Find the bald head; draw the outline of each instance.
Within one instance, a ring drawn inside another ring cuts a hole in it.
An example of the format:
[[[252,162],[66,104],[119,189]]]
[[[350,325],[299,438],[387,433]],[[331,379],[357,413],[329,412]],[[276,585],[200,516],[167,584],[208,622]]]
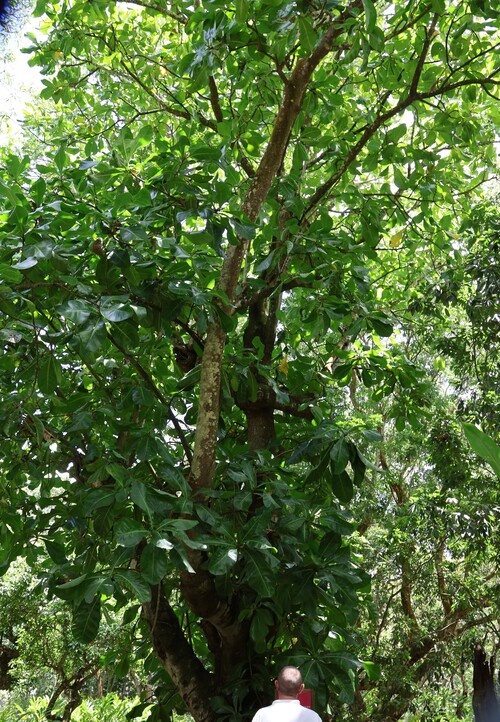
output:
[[[277,688],[280,695],[294,698],[303,690],[302,676],[299,670],[296,667],[286,666],[279,672],[277,680]]]

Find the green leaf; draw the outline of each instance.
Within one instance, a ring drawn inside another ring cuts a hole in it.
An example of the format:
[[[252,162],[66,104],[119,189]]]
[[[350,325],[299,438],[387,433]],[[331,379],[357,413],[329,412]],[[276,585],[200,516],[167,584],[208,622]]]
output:
[[[96,166],[99,165],[100,161],[95,161],[85,160],[80,162],[79,170],[87,170]]]
[[[144,511],[151,517],[154,512],[154,506],[151,500],[148,487],[140,481],[133,480],[130,491],[130,495],[132,500],[140,509]]]
[[[248,584],[262,597],[272,598],[275,587],[275,578],[274,573],[268,564],[269,554],[264,554],[258,551],[247,549],[244,558],[244,577]]]
[[[140,566],[142,576],[149,584],[159,584],[167,573],[169,566],[167,555],[165,550],[153,544],[147,544],[141,553]]]
[[[208,570],[215,576],[223,575],[230,571],[234,566],[238,558],[237,549],[224,547],[220,549],[215,549],[210,555],[208,566]]]
[[[64,545],[59,542],[45,538],[44,542],[45,546],[50,557],[54,562],[56,564],[61,565],[67,563],[66,551]]]
[[[331,450],[329,446],[324,452],[317,466],[312,469],[309,472],[305,480],[306,485],[313,481],[324,477],[325,473],[328,468],[331,458],[330,456]]]
[[[62,377],[62,370],[58,361],[50,354],[43,356],[39,364],[37,381],[40,391],[45,394],[51,395],[61,383]]]
[[[443,14],[446,10],[446,4],[445,0],[432,0],[432,11],[438,14]]]
[[[55,154],[54,157],[54,161],[55,165],[59,172],[62,172],[64,168],[69,160],[68,155],[67,155],[63,146],[61,146]]]
[[[408,182],[406,178],[402,173],[397,167],[393,167],[394,182],[398,189],[403,189],[407,188]]]
[[[100,596],[96,595],[90,604],[83,600],[73,612],[73,633],[76,640],[87,644],[91,642],[96,638],[100,624],[101,612],[101,607]]]
[[[372,316],[367,320],[369,324],[380,337],[388,337],[392,335],[394,330],[393,326],[387,321],[379,319]]]
[[[35,430],[37,441],[37,443],[40,447],[44,443],[45,439],[46,431],[45,427],[42,421],[36,416],[32,419]]]
[[[64,317],[72,321],[77,324],[82,324],[89,318],[92,312],[92,308],[87,301],[76,299],[72,299],[61,305],[57,308],[58,312]]]
[[[173,532],[186,531],[191,529],[197,526],[199,522],[193,519],[172,518],[164,520],[158,527],[158,529],[167,531],[169,530]]]
[[[235,0],[235,11],[236,21],[241,24],[246,23],[248,12],[248,0]]]
[[[265,641],[270,629],[274,622],[273,616],[269,610],[264,608],[256,610],[252,618],[249,631],[251,639],[256,643],[257,648],[261,649],[265,648]]]
[[[83,505],[84,514],[88,515],[97,509],[109,506],[113,504],[115,500],[115,491],[114,487],[99,487],[86,492]]]
[[[480,429],[472,424],[466,422],[463,426],[465,435],[475,453],[488,462],[493,469],[496,475],[500,478],[500,446],[496,444],[493,440]]]
[[[350,456],[348,443],[343,439],[339,439],[334,445],[331,450],[330,457],[333,463],[334,474],[338,475],[345,470]]]
[[[4,263],[0,263],[0,281],[10,285],[16,285],[22,282],[23,276],[21,272]]]
[[[151,391],[141,386],[136,386],[132,391],[132,397],[135,403],[140,406],[150,407],[154,406],[156,401],[155,397]]]
[[[151,601],[151,590],[150,586],[142,577],[139,573],[133,570],[122,570],[124,571],[115,572],[114,576],[115,582],[124,586],[132,592],[140,603],[146,603]]]
[[[100,349],[106,340],[106,329],[105,325],[102,321],[98,321],[81,330],[77,335],[78,342],[83,351],[89,354],[93,354]]]
[[[109,321],[115,323],[125,320],[135,315],[133,310],[130,306],[129,303],[114,297],[107,297],[102,299],[100,307],[100,314]]]
[[[339,383],[344,385],[349,383],[351,379],[352,375],[353,364],[341,364],[334,369],[332,376],[335,380],[339,381]]]
[[[105,469],[106,473],[121,484],[123,484],[126,482],[129,473],[126,467],[116,463],[112,463],[110,464],[106,464]]]
[[[142,434],[136,447],[136,455],[138,460],[143,461],[147,461],[155,458],[159,452],[159,442],[150,434]]]
[[[304,51],[309,54],[314,50],[318,42],[318,36],[308,19],[304,16],[299,16],[298,18],[299,34],[300,44]]]
[[[135,621],[141,609],[141,605],[132,605],[126,610],[123,616],[122,621],[123,626],[127,625]]]
[[[14,192],[10,186],[3,182],[3,181],[0,177],[0,195],[7,198],[14,208],[20,203],[20,200]]]
[[[377,17],[377,12],[373,0],[362,0],[365,13],[365,27],[368,34],[372,33],[376,25]]]
[[[84,574],[64,583],[57,586],[56,589],[62,589],[67,590],[72,589],[81,585],[88,581],[88,575]],[[82,597],[83,599],[83,594]]]
[[[27,270],[37,265],[39,260],[35,259],[37,258],[29,257],[13,265],[12,268],[19,270]]]
[[[380,680],[381,676],[381,669],[380,665],[374,662],[368,661],[362,661],[363,668],[365,669],[367,676],[370,681],[376,681]]]
[[[150,144],[154,136],[154,128],[148,124],[141,127],[137,136],[136,140],[139,147],[143,147]]]
[[[350,456],[350,462],[354,473],[353,480],[354,485],[359,487],[365,479],[366,469],[365,464],[359,454],[358,450],[356,448],[354,456]]]
[[[115,532],[116,536],[116,540],[119,545],[127,547],[132,546],[136,546],[146,535],[146,530],[139,522],[132,519],[124,518],[117,523]]]
[[[348,504],[354,496],[354,487],[349,474],[345,471],[339,474],[337,474],[332,470],[331,482],[332,490],[341,503]]]

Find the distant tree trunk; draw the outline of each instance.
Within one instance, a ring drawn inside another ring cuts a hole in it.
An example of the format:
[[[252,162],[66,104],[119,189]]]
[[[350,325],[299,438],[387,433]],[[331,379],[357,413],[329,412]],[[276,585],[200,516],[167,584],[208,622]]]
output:
[[[10,663],[20,655],[14,647],[0,645],[0,689],[10,689],[12,685],[12,679],[10,675]]]
[[[486,654],[482,646],[478,644],[474,648],[473,671],[473,709],[475,722],[500,722],[500,705],[495,692],[494,673],[494,663],[491,657],[489,663],[486,658]]]

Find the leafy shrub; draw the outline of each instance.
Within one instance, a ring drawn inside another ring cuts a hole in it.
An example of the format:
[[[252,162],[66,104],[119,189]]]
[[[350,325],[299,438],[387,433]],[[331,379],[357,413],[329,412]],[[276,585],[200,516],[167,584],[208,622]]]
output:
[[[129,722],[127,715],[130,710],[140,702],[137,698],[120,699],[117,695],[112,693],[98,699],[85,698],[82,703],[73,713],[72,718],[73,722]],[[11,695],[1,695],[0,700],[0,722],[46,722],[45,712],[49,701],[49,697],[34,697],[24,704],[17,698]],[[150,710],[146,707],[140,716],[134,718],[135,722],[146,722]],[[53,713],[62,713],[63,706],[61,699]]]

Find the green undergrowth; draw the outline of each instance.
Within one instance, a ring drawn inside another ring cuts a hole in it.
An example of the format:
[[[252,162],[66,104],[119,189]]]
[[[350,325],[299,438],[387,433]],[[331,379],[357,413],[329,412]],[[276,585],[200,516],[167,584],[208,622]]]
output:
[[[138,698],[131,698],[121,699],[115,694],[109,694],[99,699],[84,699],[79,707],[74,710],[71,718],[72,722],[128,722],[132,719],[136,722],[146,722],[149,718],[150,706],[145,707],[139,715],[130,714],[132,710],[140,704]],[[0,698],[0,722],[45,722],[47,708],[49,701],[49,697],[35,697],[23,701],[14,695],[4,693]],[[57,717],[63,713],[64,705],[61,700],[51,712]]]

